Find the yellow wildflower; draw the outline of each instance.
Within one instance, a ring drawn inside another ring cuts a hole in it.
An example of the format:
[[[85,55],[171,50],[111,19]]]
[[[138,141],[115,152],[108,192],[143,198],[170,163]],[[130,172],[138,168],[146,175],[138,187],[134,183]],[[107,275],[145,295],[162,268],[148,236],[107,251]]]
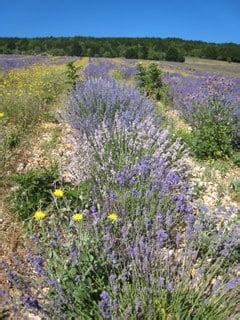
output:
[[[5,113],[4,115],[4,112],[0,112],[0,119],[4,117]]]
[[[40,220],[44,219],[46,215],[44,211],[39,210],[35,212],[34,216],[35,220]]]
[[[109,213],[108,215],[108,219],[113,222],[116,222],[118,220],[118,216],[116,212],[115,214],[113,211],[113,213]]]
[[[56,198],[60,198],[63,197],[64,193],[62,189],[55,189],[55,191],[53,193]]]
[[[72,219],[75,221],[79,221],[83,220],[83,214],[81,213],[75,213],[74,215],[73,213]]]

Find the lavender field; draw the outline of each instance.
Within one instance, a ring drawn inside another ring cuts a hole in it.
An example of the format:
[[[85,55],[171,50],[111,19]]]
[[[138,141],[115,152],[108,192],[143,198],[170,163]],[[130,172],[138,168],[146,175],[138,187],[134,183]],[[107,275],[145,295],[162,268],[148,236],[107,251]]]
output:
[[[0,54],[0,71],[7,71],[16,68],[22,68],[38,64],[47,64],[45,65],[54,64],[61,64],[66,63],[69,61],[76,60],[76,57],[75,59],[71,57],[53,57],[45,55],[37,55],[33,56],[27,55],[4,55]]]
[[[2,200],[1,231],[3,235],[2,262],[1,319],[41,319],[184,320],[234,320],[240,318],[239,299],[240,280],[239,243],[240,170],[239,165],[240,127],[240,64],[187,59],[185,63],[159,62],[137,60],[97,58],[76,58],[36,56],[0,56],[0,65],[4,71],[0,81],[0,124],[3,145],[1,158],[3,165],[0,194]]]

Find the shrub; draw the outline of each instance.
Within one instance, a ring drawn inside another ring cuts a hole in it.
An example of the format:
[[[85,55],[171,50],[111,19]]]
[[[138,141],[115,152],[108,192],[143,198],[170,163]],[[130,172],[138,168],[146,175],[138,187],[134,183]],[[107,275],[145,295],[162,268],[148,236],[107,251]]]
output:
[[[187,131],[184,129],[177,129],[179,130],[174,130],[173,133],[173,137],[176,138],[180,138],[190,149],[192,145],[192,133],[188,131]]]
[[[67,77],[67,83],[70,84],[71,87],[74,87],[75,86],[78,79],[79,78],[78,71],[81,68],[78,68],[75,66],[73,61],[71,61],[66,65],[67,67],[66,75]]]
[[[212,100],[208,106],[199,106],[194,115],[194,121],[192,133],[193,140],[192,145],[193,150],[197,157],[204,159],[205,158],[210,158],[214,159],[228,157],[232,154],[232,146],[235,128],[234,127],[234,122],[231,116],[232,112],[231,108],[223,105],[220,102]]]
[[[49,169],[35,170],[30,171],[26,173],[13,176],[13,180],[16,182],[16,187],[10,196],[9,200],[13,209],[17,215],[19,219],[24,220],[28,219],[38,208],[44,209],[51,203],[52,197],[50,192],[53,188],[59,177],[58,168],[55,166]]]
[[[165,85],[162,83],[161,79],[161,75],[162,73],[157,64],[153,63],[152,63],[148,66],[144,66],[141,64],[138,65],[138,70],[136,75],[136,79],[137,85],[140,89],[143,92],[147,94],[147,95],[156,99],[160,99],[163,95]]]

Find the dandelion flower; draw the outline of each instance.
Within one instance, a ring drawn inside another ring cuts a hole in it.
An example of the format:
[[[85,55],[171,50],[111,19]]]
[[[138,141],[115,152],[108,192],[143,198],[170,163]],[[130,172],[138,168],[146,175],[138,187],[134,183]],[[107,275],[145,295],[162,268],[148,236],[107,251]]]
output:
[[[63,197],[64,193],[63,190],[59,189],[55,189],[55,191],[53,193],[56,198],[60,198]]]
[[[0,119],[4,117],[5,113],[4,115],[4,112],[0,112]]]
[[[118,216],[117,213],[109,213],[108,215],[108,219],[113,222],[116,222],[118,220]]]
[[[35,220],[40,220],[44,219],[46,215],[44,211],[39,210],[35,212],[34,216]]]
[[[81,213],[75,213],[74,215],[73,213],[72,219],[75,221],[79,221],[83,220],[83,214]]]

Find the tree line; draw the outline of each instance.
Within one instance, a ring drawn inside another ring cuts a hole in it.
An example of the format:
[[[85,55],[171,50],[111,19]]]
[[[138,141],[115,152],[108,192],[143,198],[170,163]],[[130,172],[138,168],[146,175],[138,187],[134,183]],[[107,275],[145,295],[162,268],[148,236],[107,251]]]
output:
[[[60,56],[62,55],[73,56],[106,57],[122,57],[136,59],[179,61],[183,62],[186,56],[196,57],[236,62],[240,62],[240,45],[232,43],[217,44],[200,41],[185,40],[177,38],[106,38],[84,37],[55,37],[33,38],[2,38],[0,40],[0,54],[48,54]]]

